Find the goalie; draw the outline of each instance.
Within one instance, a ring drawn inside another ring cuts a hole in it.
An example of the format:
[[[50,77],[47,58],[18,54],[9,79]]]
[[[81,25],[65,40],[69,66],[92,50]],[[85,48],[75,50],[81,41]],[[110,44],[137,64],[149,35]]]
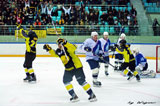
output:
[[[136,70],[140,73],[138,74],[142,77],[140,78],[155,78],[156,77],[156,73],[152,70],[149,70],[148,67],[147,59],[139,52],[138,48],[133,48],[133,53],[135,57],[136,61]]]
[[[83,71],[83,67],[81,62],[77,55],[76,56],[75,51],[77,48],[76,46],[70,43],[63,39],[59,38],[57,41],[58,45],[58,48],[55,50],[54,50],[47,44],[44,45],[43,48],[44,49],[48,52],[53,56],[58,56],[61,60],[65,68],[65,69],[63,77],[63,82],[68,92],[71,96],[70,100],[71,102],[75,102],[78,101],[78,97],[74,91],[73,86],[71,83],[73,77],[74,75],[78,82],[80,84],[90,97],[87,99],[91,102],[95,101],[97,100],[95,95],[92,90],[90,84],[86,82],[85,77],[85,75]]]

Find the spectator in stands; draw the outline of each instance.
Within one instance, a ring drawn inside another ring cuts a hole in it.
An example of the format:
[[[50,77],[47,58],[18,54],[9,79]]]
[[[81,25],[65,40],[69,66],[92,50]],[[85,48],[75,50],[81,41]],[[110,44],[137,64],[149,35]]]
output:
[[[134,9],[132,5],[131,14],[131,15],[134,19],[137,15],[137,12],[135,8]]]
[[[27,23],[25,22],[27,22],[25,17],[23,15],[22,20],[22,25],[27,25]],[[15,25],[17,23],[12,24]]]
[[[12,25],[15,25],[17,20],[16,17],[16,15],[13,15],[12,21]]]
[[[152,25],[154,33],[154,36],[157,36],[158,34],[159,31],[160,33],[160,25],[157,19],[158,18],[155,18]]]
[[[104,25],[105,25],[105,22],[107,18],[107,14],[103,12],[101,16],[100,15],[101,24]]]
[[[31,9],[28,15],[27,14],[28,18],[28,24],[32,25],[34,21],[34,14],[32,10]]]
[[[47,25],[46,19],[44,17],[41,23],[43,25]]]
[[[25,0],[25,7],[30,7],[30,1],[29,0]]]
[[[51,24],[52,23],[52,19],[50,15],[47,15],[47,16],[46,20],[47,24]]]
[[[62,8],[65,14],[68,14],[70,17],[71,7],[71,3],[69,9],[68,7],[64,7],[64,3]]]
[[[46,4],[42,3],[41,6],[41,18],[42,20],[45,16],[46,18],[47,12],[47,8]]]
[[[114,20],[112,15],[109,15],[108,20],[107,18],[108,21],[109,26],[110,25],[114,25]]]
[[[47,15],[50,15],[50,17],[53,9],[54,8],[47,7]]]
[[[120,31],[120,25],[119,27],[118,22],[115,22],[115,26],[114,27],[116,36],[117,35],[119,35]]]
[[[41,28],[41,22],[39,20],[38,18],[34,24],[36,27],[37,28]]]
[[[1,15],[0,17],[0,25],[4,25],[4,22]]]

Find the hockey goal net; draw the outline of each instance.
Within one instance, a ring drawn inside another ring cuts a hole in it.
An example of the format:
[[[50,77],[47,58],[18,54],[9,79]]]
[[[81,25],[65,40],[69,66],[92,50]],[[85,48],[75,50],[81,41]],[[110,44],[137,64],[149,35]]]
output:
[[[160,73],[160,46],[156,46],[156,72],[159,73]]]

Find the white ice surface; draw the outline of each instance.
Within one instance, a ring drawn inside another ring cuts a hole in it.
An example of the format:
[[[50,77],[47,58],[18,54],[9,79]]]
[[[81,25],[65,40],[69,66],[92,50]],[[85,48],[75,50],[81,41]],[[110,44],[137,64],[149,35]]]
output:
[[[33,64],[38,81],[36,84],[30,84],[22,82],[24,77],[25,77],[25,73],[23,67],[24,57],[0,57],[0,106],[160,106],[160,78],[154,78],[142,79],[141,82],[137,82],[134,78],[132,81],[127,81],[126,78],[119,74],[121,73],[114,72],[112,67],[109,67],[109,72],[110,74],[107,78],[104,74],[104,66],[102,63],[100,70],[99,79],[102,83],[102,88],[97,88],[92,86],[92,82],[91,71],[88,65],[84,58],[80,58],[84,66],[84,70],[86,77],[86,81],[91,84],[93,90],[97,97],[98,101],[92,103],[88,101],[88,95],[83,89],[77,82],[74,77],[72,83],[75,91],[79,97],[80,101],[72,104],[69,100],[70,97],[64,86],[62,81],[64,70],[64,68],[60,60],[60,59],[52,57],[37,57]],[[148,60],[149,64],[149,68],[155,70],[155,60]],[[114,60],[111,60],[112,65]],[[128,104],[132,102],[134,104]],[[146,102],[148,104],[142,104]]]

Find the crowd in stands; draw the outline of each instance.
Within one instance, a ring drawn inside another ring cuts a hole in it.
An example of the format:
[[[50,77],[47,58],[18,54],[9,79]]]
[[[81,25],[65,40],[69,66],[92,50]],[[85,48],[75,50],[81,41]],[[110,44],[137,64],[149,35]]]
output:
[[[130,0],[3,0],[5,1],[0,1],[0,25],[15,25],[17,21],[18,22],[19,22],[23,25],[31,25],[33,24],[37,26],[48,25],[53,25],[53,21],[55,25],[80,25],[78,26],[85,25],[90,25],[91,30],[95,30],[91,26],[102,25],[110,26],[114,25],[114,29],[117,33],[126,26],[129,28],[129,32],[132,30],[137,31],[138,26],[137,17],[136,19],[137,12],[130,2]],[[85,27],[81,27],[80,30],[85,30]]]

